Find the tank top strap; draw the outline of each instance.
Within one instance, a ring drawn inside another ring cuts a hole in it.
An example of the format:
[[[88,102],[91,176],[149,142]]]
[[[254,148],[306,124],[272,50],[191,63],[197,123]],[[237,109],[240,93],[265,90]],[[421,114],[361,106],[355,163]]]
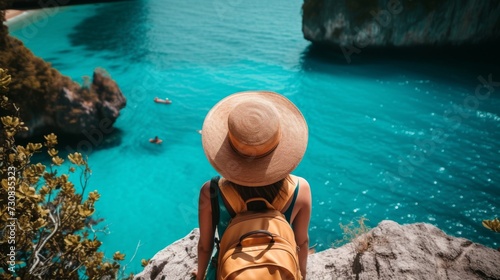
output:
[[[288,208],[285,212],[284,215],[287,221],[291,224],[291,216],[293,211],[294,205],[298,195],[300,185],[298,181],[295,189],[293,193],[293,197],[291,202]]]
[[[292,182],[287,181],[286,179],[284,183],[284,188],[280,194],[276,196],[272,204],[274,208],[281,211],[286,205],[292,196],[293,196],[297,186],[298,186],[298,182],[297,180],[297,185]]]

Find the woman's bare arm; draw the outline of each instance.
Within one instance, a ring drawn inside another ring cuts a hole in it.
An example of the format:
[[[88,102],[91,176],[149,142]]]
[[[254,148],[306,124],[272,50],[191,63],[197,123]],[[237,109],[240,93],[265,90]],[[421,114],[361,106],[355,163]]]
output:
[[[214,233],[212,227],[212,213],[210,197],[210,182],[206,182],[202,187],[200,193],[199,199],[198,214],[198,219],[200,231],[200,236],[198,244],[198,267],[196,280],[203,280],[212,252],[213,246]]]
[[[308,233],[309,225],[312,209],[312,201],[310,187],[307,181],[303,178],[299,178],[300,182],[300,187],[299,192],[294,208],[297,207],[298,211],[292,223],[293,225],[295,237],[296,242],[299,247],[299,263],[301,272],[303,279],[306,279],[307,265],[307,261],[309,245],[309,238]]]

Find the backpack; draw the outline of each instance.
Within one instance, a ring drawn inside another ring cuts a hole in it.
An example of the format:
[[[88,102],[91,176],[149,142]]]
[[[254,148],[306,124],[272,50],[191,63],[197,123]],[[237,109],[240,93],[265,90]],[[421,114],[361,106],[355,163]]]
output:
[[[236,214],[229,223],[220,241],[216,240],[218,250],[217,273],[217,279],[246,280],[259,279],[257,280],[283,279],[298,280],[302,279],[298,260],[298,248],[296,244],[293,229],[284,216],[280,211],[289,199],[278,199],[277,205],[273,206],[265,198],[254,198],[244,201],[233,188],[219,188],[219,178],[215,177],[210,184],[214,230],[219,220],[218,190],[222,193]],[[247,211],[247,205],[258,201],[266,204],[266,209],[259,211]]]

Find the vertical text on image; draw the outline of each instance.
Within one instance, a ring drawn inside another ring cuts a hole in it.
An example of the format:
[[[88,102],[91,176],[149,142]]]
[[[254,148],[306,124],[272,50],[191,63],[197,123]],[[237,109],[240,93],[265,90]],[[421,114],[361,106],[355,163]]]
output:
[[[7,254],[9,267],[8,270],[13,273],[15,272],[16,254],[16,223],[16,194],[16,183],[17,179],[16,174],[17,171],[15,167],[9,165],[8,170],[8,174],[7,207],[7,213],[9,217],[6,228],[7,232],[8,244],[11,246],[8,246],[8,252]]]

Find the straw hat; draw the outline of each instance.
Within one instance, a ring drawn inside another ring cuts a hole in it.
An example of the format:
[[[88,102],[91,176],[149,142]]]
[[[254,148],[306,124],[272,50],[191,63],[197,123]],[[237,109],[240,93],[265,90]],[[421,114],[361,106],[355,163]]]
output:
[[[273,92],[263,91],[249,91],[232,94],[220,101],[210,110],[205,119],[202,129],[202,142],[205,153],[212,166],[226,179],[238,184],[246,186],[262,186],[274,183],[284,178],[297,167],[306,150],[308,138],[308,130],[306,122],[302,114],[294,104],[282,95]]]

